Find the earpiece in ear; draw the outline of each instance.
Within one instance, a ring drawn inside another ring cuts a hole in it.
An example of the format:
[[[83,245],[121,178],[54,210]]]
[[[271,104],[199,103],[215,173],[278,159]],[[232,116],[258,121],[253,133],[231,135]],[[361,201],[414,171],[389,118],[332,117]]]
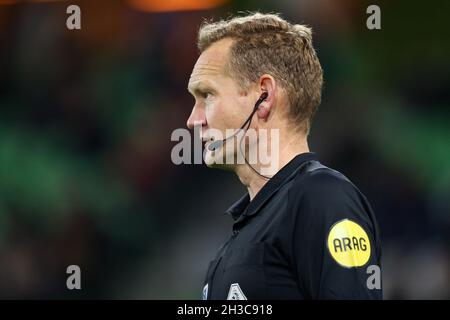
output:
[[[268,95],[268,92],[264,91],[260,96],[260,97],[255,104],[254,111],[256,111],[256,110],[262,102],[266,99],[267,99]]]
[[[261,95],[259,99],[259,100],[263,101],[263,100],[267,99],[268,95],[268,92],[264,91]]]

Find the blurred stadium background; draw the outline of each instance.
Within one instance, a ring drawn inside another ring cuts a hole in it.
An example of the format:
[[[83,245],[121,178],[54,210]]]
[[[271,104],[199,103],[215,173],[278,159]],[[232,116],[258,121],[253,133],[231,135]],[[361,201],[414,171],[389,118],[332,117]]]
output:
[[[280,12],[289,21],[311,25],[315,33],[315,44],[325,72],[323,102],[316,117],[309,144],[324,162],[348,175],[370,199],[379,220],[383,244],[384,290],[386,299],[450,299],[450,54],[449,2],[333,0],[142,0],[26,1],[0,0],[0,298],[36,298],[199,299],[207,263],[228,235],[232,219],[222,214],[245,190],[233,174],[208,169],[203,165],[173,165],[170,159],[171,147],[170,134],[176,128],[183,128],[194,102],[186,90],[187,81],[198,54],[195,43],[197,27],[205,17],[225,17],[238,11]],[[70,3],[81,6],[82,30],[69,32],[66,27],[66,8]],[[82,291],[66,290],[66,266],[78,264],[82,271]],[[382,31],[371,31],[366,28],[366,7],[377,3],[381,8]]]

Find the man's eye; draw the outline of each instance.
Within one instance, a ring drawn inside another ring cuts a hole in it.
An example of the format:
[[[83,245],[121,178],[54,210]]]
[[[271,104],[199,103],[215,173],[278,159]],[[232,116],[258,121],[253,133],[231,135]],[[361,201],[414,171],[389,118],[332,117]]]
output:
[[[212,96],[212,93],[208,92],[203,92],[202,95],[203,98],[206,99]]]

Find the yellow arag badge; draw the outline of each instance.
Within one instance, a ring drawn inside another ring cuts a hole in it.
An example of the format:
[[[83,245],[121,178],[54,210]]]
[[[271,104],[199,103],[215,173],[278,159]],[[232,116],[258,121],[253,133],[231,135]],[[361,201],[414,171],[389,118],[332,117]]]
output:
[[[329,233],[327,242],[329,251],[331,255],[337,263],[345,267],[359,267],[365,265],[370,258],[371,250],[370,242],[367,234],[363,228],[358,224],[348,219],[344,219],[334,224]]]

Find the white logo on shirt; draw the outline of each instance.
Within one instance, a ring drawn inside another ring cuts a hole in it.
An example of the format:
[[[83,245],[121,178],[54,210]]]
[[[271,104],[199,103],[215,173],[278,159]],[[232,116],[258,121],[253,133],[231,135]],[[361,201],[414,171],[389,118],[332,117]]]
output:
[[[247,300],[247,299],[243,292],[238,283],[235,283],[231,284],[228,295],[227,300]]]
[[[207,300],[208,292],[208,284],[206,284],[203,289],[202,294],[202,300]]]

